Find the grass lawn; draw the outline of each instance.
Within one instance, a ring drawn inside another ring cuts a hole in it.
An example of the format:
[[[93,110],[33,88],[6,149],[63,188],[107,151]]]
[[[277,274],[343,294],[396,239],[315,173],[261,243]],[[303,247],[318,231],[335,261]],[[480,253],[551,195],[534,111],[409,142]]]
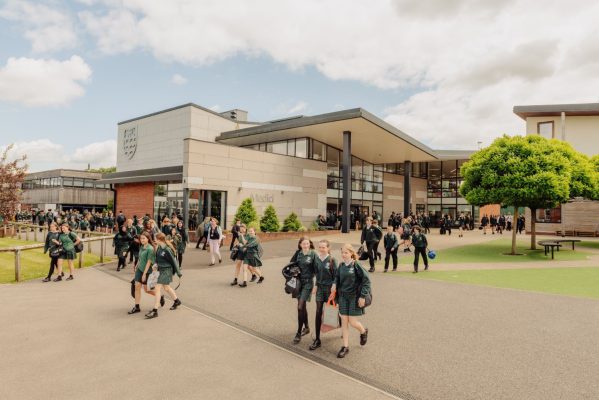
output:
[[[517,242],[517,252],[524,255],[515,256],[505,255],[505,253],[509,253],[511,249],[511,239],[503,238],[483,243],[460,246],[448,249],[441,250],[437,252],[437,256],[432,263],[484,263],[517,262],[552,261],[550,255],[545,256],[542,248],[539,250],[529,250],[530,241],[522,240]],[[572,260],[585,260],[589,254],[578,249],[573,252],[570,247],[566,246],[559,251],[555,253],[555,261]],[[403,264],[413,264],[413,254],[406,255],[400,252],[400,262]],[[435,249],[433,244],[430,248]]]
[[[583,268],[564,268],[530,269],[479,270],[455,271],[429,271],[416,274],[405,272],[393,273],[393,275],[418,279],[428,279],[488,286],[526,290],[531,291],[599,299],[599,267],[585,267]]]
[[[583,241],[579,243],[576,243],[576,247],[585,247],[587,248],[599,250],[599,241]]]
[[[44,254],[42,249],[34,249],[21,252],[21,276],[23,280],[27,280],[44,277],[48,273],[50,261],[48,254]],[[15,282],[14,263],[14,253],[10,252],[7,253],[3,252],[0,255],[0,283],[8,283]],[[36,244],[30,240],[29,242],[7,238],[0,238],[0,248],[19,246],[30,244]],[[94,254],[89,254],[84,249],[84,266],[88,267],[99,263],[99,256]],[[78,260],[74,260],[76,269],[78,265]],[[109,258],[105,257],[105,262],[109,261]]]

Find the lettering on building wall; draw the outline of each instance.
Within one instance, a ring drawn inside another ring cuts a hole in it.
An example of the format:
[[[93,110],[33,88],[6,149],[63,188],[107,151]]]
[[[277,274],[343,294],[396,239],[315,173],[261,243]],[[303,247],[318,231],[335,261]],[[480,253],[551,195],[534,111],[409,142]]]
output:
[[[251,197],[252,201],[256,203],[274,203],[274,195],[269,193],[265,194],[252,194]]]

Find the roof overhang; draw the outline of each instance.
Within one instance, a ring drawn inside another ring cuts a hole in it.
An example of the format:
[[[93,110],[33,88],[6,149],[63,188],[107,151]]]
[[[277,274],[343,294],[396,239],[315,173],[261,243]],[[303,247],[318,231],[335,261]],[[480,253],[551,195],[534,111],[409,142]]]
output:
[[[588,116],[599,115],[599,103],[585,103],[583,104],[566,104],[544,105],[513,106],[513,112],[524,120],[529,117],[560,116],[563,111],[568,116]]]
[[[265,124],[254,127],[224,132],[216,139],[219,143],[241,146],[304,137],[312,138],[339,149],[343,149],[343,131],[351,131],[352,155],[374,164],[394,163],[408,160],[412,162],[438,160],[435,151],[379,118],[360,108],[343,111],[279,121]]]
[[[97,183],[111,184],[128,183],[148,182],[171,181],[182,181],[183,177],[183,166],[173,166],[175,167],[170,167],[150,169],[129,171],[120,172],[109,174],[105,174],[102,179],[98,180]]]

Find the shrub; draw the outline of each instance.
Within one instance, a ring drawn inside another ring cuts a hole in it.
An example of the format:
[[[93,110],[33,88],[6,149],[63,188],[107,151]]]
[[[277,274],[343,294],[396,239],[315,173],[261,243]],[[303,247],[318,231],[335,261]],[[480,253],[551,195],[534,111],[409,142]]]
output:
[[[258,215],[254,207],[253,202],[251,198],[245,198],[242,202],[238,208],[235,217],[235,221],[239,220],[243,223],[249,226],[250,223],[258,220]]]
[[[264,214],[260,221],[260,230],[263,232],[276,232],[280,230],[280,223],[277,216],[275,209],[272,205],[268,205],[264,212]]]
[[[259,221],[255,220],[247,224],[246,225],[247,229],[254,228],[256,232],[261,232],[260,225]]]
[[[286,232],[289,231],[298,231],[302,226],[302,225],[296,214],[292,212],[292,213],[288,215],[283,224],[283,228],[282,230]]]
[[[300,232],[307,232],[308,230],[305,226],[301,225],[298,229],[297,231]]]

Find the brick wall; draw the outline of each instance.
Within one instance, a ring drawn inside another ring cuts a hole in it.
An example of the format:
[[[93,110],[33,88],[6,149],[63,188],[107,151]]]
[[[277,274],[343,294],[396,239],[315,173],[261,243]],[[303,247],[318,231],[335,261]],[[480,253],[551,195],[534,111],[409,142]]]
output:
[[[141,183],[136,183],[118,184],[116,187],[116,207],[115,214],[122,210],[127,218],[132,218],[135,214],[140,218],[144,216],[147,213],[153,216],[154,188],[154,182],[143,182]]]

